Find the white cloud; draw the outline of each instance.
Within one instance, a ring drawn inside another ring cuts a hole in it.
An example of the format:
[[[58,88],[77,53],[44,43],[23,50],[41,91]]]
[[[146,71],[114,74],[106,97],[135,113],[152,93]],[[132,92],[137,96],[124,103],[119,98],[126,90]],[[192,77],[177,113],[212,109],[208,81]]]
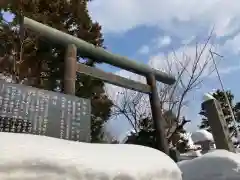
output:
[[[193,36],[191,37],[186,38],[188,39],[184,39],[180,42],[184,45],[188,45],[197,37]]]
[[[240,52],[240,34],[237,34],[237,35],[232,38],[233,39],[228,39],[225,43],[222,48],[222,50],[225,54],[225,52],[230,52],[236,55],[237,54]]]
[[[172,40],[170,36],[161,36],[152,40],[151,45],[145,45],[141,46],[139,50],[138,51],[139,55],[140,54],[146,55],[149,54],[151,49],[154,50],[158,50],[160,48],[165,47],[171,44]]]
[[[145,45],[144,45],[139,49],[138,53],[141,54],[145,55],[149,53],[150,51],[150,50],[149,46]]]
[[[169,73],[169,63],[181,65],[178,63],[186,64],[190,58],[190,61],[187,67],[187,70],[190,71],[195,59],[196,51],[195,46],[189,46],[181,47],[175,51],[175,53],[164,54],[160,52],[150,57],[148,64],[152,67]],[[111,85],[106,85],[106,90],[113,102],[119,106],[121,106],[121,103],[125,100],[123,99],[127,97],[131,99],[135,97],[136,93],[131,90],[127,90],[127,91],[123,88]],[[209,59],[209,48],[211,48],[217,52],[217,47],[213,48],[209,44],[206,49],[203,53],[201,58],[199,64],[197,71],[200,69],[205,62],[209,62],[207,66],[201,77],[202,78],[211,78],[214,76],[207,76],[213,68],[212,63]],[[115,74],[134,80],[139,82],[146,83],[146,81],[144,77],[135,74],[124,70],[117,71]],[[141,112],[149,115],[150,111],[150,106],[148,100],[148,96],[144,95],[137,108]],[[219,70],[222,76],[231,73],[236,70],[240,69],[240,65],[234,66],[228,65],[230,66],[226,67],[219,66]],[[192,109],[184,108],[183,107],[182,112],[185,115],[192,115]],[[183,77],[183,83],[187,83],[189,76],[186,72]],[[189,102],[193,103],[193,99],[192,94],[189,94],[185,100],[192,100]],[[172,69],[172,74],[177,74],[178,70],[174,65]],[[197,125],[193,121],[191,127]],[[199,45],[200,50],[203,46],[204,45]],[[181,88],[175,93],[181,92]],[[131,129],[131,125],[129,125],[128,129]],[[121,121],[125,118],[121,117]],[[177,62],[176,57],[179,57]],[[219,60],[216,58],[217,62]],[[200,53],[199,49],[198,53]],[[167,60],[168,57],[168,62]],[[187,104],[190,105],[192,104]]]
[[[156,27],[164,31],[168,36],[161,37],[152,42],[141,47],[138,52],[140,54],[149,54],[157,49],[171,44],[173,38],[177,37],[185,47],[181,47],[175,51],[175,53],[164,54],[160,52],[152,55],[149,60],[148,64],[155,68],[166,71],[168,71],[168,64],[165,57],[168,57],[169,62],[172,63],[176,61],[175,56],[176,55],[179,61],[184,64],[190,59],[192,59],[189,63],[187,69],[190,71],[195,54],[195,47],[190,44],[194,39],[198,40],[204,34],[206,37],[214,26],[214,32],[218,38],[219,37],[231,35],[240,31],[240,0],[234,0],[171,0],[167,1],[161,0],[156,0],[142,1],[139,4],[139,0],[97,0],[89,3],[89,10],[92,17],[102,25],[104,33],[117,33],[121,34],[140,26]],[[226,43],[221,47],[214,47],[222,53],[225,52],[238,54],[240,50],[240,34],[226,41]],[[107,85],[107,90],[111,95],[112,99],[120,104],[119,95],[125,89],[115,86]],[[145,82],[145,78],[129,72],[122,70],[115,74],[142,82]],[[240,66],[232,66],[230,61],[227,67],[219,66],[220,73],[224,75],[240,69]],[[209,51],[205,51],[197,68],[200,69],[208,59]],[[210,61],[203,75],[206,76],[212,69],[212,64]],[[179,71],[175,68],[173,68],[173,75]],[[130,95],[134,97],[133,91],[129,91]],[[189,75],[185,74],[186,81]]]
[[[160,37],[158,40],[157,44],[158,48],[159,48],[170,45],[170,44],[172,40],[170,36],[163,36],[165,37]]]
[[[170,72],[171,74],[176,75],[179,71],[178,67],[182,68],[182,66],[187,65],[186,68],[186,72],[191,72],[194,63],[196,59],[195,57],[196,55],[196,46],[184,46],[186,47],[181,47],[173,52],[167,53],[169,54],[164,54],[160,52],[156,54],[151,56],[147,64],[154,68],[168,73]],[[202,74],[203,77],[209,75],[209,74],[213,69],[213,63],[210,56],[209,51],[210,47],[213,51],[217,51],[218,47],[213,47],[213,46],[209,44],[202,53],[201,57],[198,64],[196,72],[199,72],[205,63],[207,63],[207,65],[205,69]],[[144,83],[146,83],[146,78],[125,70],[121,70],[114,73],[117,75],[133,80]],[[116,101],[116,97],[118,94],[118,92],[123,92],[124,88],[119,87],[111,85],[107,85],[107,90],[110,95],[111,98]],[[240,67],[240,66],[235,67],[229,66],[229,68],[225,67],[224,69],[220,68],[220,71],[224,74],[230,73],[233,70]],[[199,46],[198,44],[198,54],[200,54],[204,44],[200,44]],[[186,81],[189,75],[190,74],[186,73],[185,75],[186,77]],[[216,61],[218,62],[218,60],[216,57]],[[132,91],[128,90],[130,91],[128,92],[134,92]]]
[[[223,75],[229,74],[240,70],[240,64],[236,65],[231,65],[227,67],[223,68],[220,68],[219,71],[220,74]]]
[[[240,0],[201,0],[203,1],[195,0],[171,0],[167,1],[163,0],[158,0],[142,1],[140,4],[138,0],[99,0],[97,1],[92,1],[89,5],[89,10],[93,18],[102,24],[105,32],[124,32],[139,26],[155,26],[178,36],[186,38],[201,32],[203,28],[209,29],[215,26],[215,31],[218,37],[230,34],[240,28]]]
[[[192,68],[195,61],[196,50],[195,46],[185,46],[187,47],[182,47],[176,50],[174,53],[172,52],[166,55],[159,53],[155,55],[150,58],[148,64],[152,67],[159,70],[164,71],[168,73],[170,72],[171,74],[176,75],[179,71],[178,67],[179,68],[184,68],[181,66],[186,66],[187,71],[186,72],[183,76],[183,81],[187,82],[189,78],[189,74],[188,73],[192,71]],[[208,51],[211,46],[207,46],[205,51],[203,51],[202,55],[199,61],[196,72],[197,73],[199,72],[205,63],[207,63],[207,65],[205,69],[202,74],[202,77],[206,76],[212,69],[212,64],[209,60],[210,56],[209,55],[209,51]],[[121,96],[123,92],[126,93],[124,88],[119,87],[111,85],[106,85],[106,89],[112,100],[116,103],[121,103]],[[121,70],[115,73],[116,74],[123,77],[134,80],[139,82],[146,83],[145,77],[129,72],[125,70]],[[129,96],[133,98],[135,96],[135,92],[130,90],[127,90],[128,96]],[[203,46],[199,45],[198,52],[199,53]]]
[[[186,71],[187,72],[191,72],[193,67],[194,63],[196,63],[196,46],[183,46],[178,49],[165,55],[165,54],[161,53],[161,52],[151,57],[149,61],[149,64],[154,68],[167,72],[171,71],[172,74],[176,74],[179,72],[179,68],[184,68],[182,67],[186,66]],[[209,48],[213,50],[217,48],[216,47],[212,47],[210,44],[206,46],[205,50],[201,50],[204,48],[204,44],[200,44],[202,45],[198,45],[197,50],[198,56],[202,52],[201,58],[199,59],[197,68],[196,72],[198,73],[206,63],[207,65],[203,72],[203,75],[208,75],[212,69],[212,63],[210,60]],[[188,77],[189,75],[190,74],[186,73],[185,76]]]
[[[122,33],[140,26],[153,26],[158,27],[168,33],[168,36],[164,36],[156,39],[152,45],[144,45],[139,50],[139,54],[149,54],[151,49],[154,49],[169,45],[172,40],[169,35],[178,37],[184,45],[188,45],[194,39],[201,38],[203,31],[205,37],[214,26],[214,31],[218,37],[230,35],[237,33],[240,29],[240,0],[204,0],[200,1],[196,0],[171,0],[167,1],[161,0],[153,0],[140,2],[137,0],[100,0],[96,1],[89,2],[89,10],[94,20],[97,20],[103,27],[105,33]],[[238,54],[240,50],[240,33],[230,39],[228,39],[224,45],[220,48],[222,54],[231,53]],[[154,55],[152,58],[163,56],[161,53],[158,55]],[[194,47],[193,49],[190,51],[194,51]],[[182,51],[183,49],[177,51]]]

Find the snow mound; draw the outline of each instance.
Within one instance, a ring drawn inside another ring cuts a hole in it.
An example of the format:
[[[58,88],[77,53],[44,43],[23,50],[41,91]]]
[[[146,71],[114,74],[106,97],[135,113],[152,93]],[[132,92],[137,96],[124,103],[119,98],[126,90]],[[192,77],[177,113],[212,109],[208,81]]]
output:
[[[208,180],[206,179],[213,180],[239,180],[240,178],[240,155],[235,153],[229,152],[225,150],[215,150],[213,151],[195,159],[186,161],[179,162],[178,164],[183,174],[183,180]]]
[[[215,142],[214,141],[213,137],[211,133],[203,129],[202,129],[197,131],[193,133],[192,133],[191,137],[194,142],[195,143],[208,140],[209,141]]]
[[[65,180],[113,180],[148,180],[150,179],[155,180],[159,179],[164,180],[181,180],[181,172],[176,163],[163,153],[154,149],[136,145],[116,144],[95,144],[76,142],[42,136],[23,134],[0,133],[0,140],[1,144],[0,149],[0,180],[7,180],[11,179],[22,180],[30,179],[33,180]]]

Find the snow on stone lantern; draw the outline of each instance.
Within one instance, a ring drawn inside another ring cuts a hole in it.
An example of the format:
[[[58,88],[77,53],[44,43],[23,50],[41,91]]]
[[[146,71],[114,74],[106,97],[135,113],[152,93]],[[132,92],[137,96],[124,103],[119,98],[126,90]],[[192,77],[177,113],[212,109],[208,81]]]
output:
[[[199,145],[202,147],[202,152],[203,154],[208,152],[211,148],[212,145],[214,145],[214,141],[213,137],[211,133],[203,129],[197,131],[193,133],[192,133],[191,137],[194,143],[194,144]]]

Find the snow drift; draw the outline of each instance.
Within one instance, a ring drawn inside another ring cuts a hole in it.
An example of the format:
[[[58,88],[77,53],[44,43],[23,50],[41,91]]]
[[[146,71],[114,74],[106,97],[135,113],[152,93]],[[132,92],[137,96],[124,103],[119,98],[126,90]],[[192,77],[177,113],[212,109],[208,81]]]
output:
[[[229,152],[225,150],[215,150],[213,151],[208,153],[200,157],[191,160],[179,162],[178,164],[183,174],[183,180],[208,180],[206,179],[213,180],[240,180],[240,155],[235,153]]]
[[[120,144],[109,145],[107,144],[90,144],[70,141],[35,135],[20,134],[4,133],[0,133],[0,140],[1,144],[0,149],[0,179],[3,180],[9,179],[20,180],[32,179],[31,180],[101,180],[151,180],[181,180],[181,172],[176,163],[167,156],[161,152],[153,149],[141,146]]]

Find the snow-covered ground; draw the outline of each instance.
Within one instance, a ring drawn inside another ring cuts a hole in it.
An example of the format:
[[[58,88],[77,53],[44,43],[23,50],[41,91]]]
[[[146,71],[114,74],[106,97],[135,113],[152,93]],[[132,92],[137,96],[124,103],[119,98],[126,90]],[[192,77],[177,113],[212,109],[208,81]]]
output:
[[[181,180],[181,172],[177,164],[166,155],[159,151],[149,148],[135,145],[117,144],[90,144],[70,141],[35,135],[20,134],[4,133],[0,133],[0,140],[1,144],[0,149],[0,180],[28,180],[90,180],[139,180]]]
[[[235,153],[229,152],[225,150],[215,150],[213,151],[208,153],[200,157],[191,160],[179,162],[178,164],[183,174],[183,180],[236,180],[240,180],[240,155]]]
[[[181,155],[180,160],[183,160],[178,164],[183,174],[183,180],[204,180],[208,179],[215,180],[240,180],[240,153],[235,153],[229,152],[225,150],[217,150],[213,146],[206,154],[202,154],[201,150],[190,151]],[[213,135],[205,130],[199,130],[191,134],[190,141],[193,141],[195,143],[207,141],[214,143]],[[238,152],[238,149],[235,150]]]
[[[212,150],[202,156],[201,151],[191,151],[181,155],[190,156],[194,156],[194,159],[186,160],[176,163],[163,153],[153,149],[141,146],[125,144],[95,144],[75,142],[42,136],[22,134],[0,133],[0,139],[1,143],[0,150],[0,180],[50,180],[208,180],[240,180],[240,154],[229,152],[225,150]]]

